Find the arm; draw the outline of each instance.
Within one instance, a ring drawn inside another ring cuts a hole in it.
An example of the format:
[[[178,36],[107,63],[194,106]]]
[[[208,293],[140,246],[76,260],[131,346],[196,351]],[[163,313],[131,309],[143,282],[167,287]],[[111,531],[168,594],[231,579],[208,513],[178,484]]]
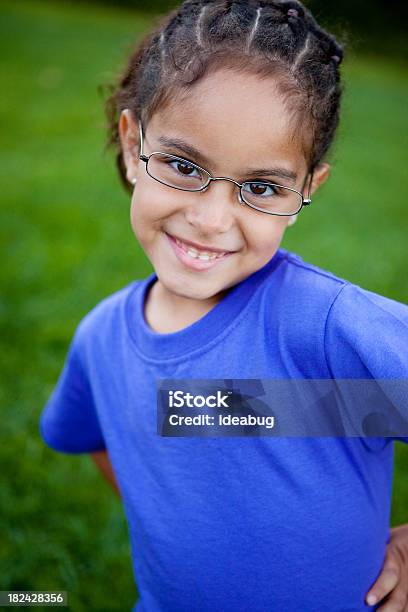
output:
[[[97,466],[118,495],[120,498],[120,492],[112,467],[107,451],[99,451],[97,452],[90,453],[91,457]]]
[[[406,381],[408,374],[408,309],[406,305],[351,285],[346,285],[332,305],[326,328],[326,355],[332,376],[339,379],[370,378],[380,381]],[[383,566],[377,579],[366,594],[366,603],[371,606],[381,602],[377,612],[405,612],[408,608],[408,523],[391,529]],[[399,393],[399,384],[382,386],[386,396],[406,419],[407,413],[406,395]],[[393,438],[408,442],[408,437],[393,436]]]

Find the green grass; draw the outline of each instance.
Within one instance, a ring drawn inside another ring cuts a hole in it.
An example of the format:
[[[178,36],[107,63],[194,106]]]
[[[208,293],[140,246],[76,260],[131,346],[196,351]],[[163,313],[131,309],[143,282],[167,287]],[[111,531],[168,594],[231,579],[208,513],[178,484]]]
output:
[[[63,365],[68,344],[80,319],[102,298],[152,270],[133,236],[129,222],[129,202],[116,177],[112,155],[104,153],[104,119],[97,85],[112,81],[135,39],[149,27],[150,19],[134,12],[81,4],[11,1],[1,5],[1,129],[4,146],[1,161],[2,234],[8,262],[0,268],[3,297],[0,303],[2,348],[2,434],[0,452],[3,479],[0,491],[1,589],[63,589],[69,591],[73,610],[129,610],[137,595],[132,574],[126,523],[121,505],[96,471],[88,457],[56,454],[44,446],[38,435],[38,417]],[[354,57],[345,67],[347,86],[343,121],[334,155],[333,176],[288,234],[283,245],[301,254],[304,258],[372,290],[401,301],[408,302],[407,243],[407,114],[408,76],[404,67],[386,60]],[[392,523],[408,522],[408,451],[405,445],[396,445],[396,469]]]

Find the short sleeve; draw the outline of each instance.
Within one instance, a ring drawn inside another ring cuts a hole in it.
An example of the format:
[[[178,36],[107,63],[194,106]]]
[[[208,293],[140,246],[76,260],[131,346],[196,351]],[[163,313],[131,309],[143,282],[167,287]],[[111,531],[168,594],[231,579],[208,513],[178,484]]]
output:
[[[68,453],[82,453],[99,451],[106,448],[92,394],[89,378],[83,363],[83,355],[81,355],[81,325],[79,325],[72,340],[63,368],[56,385],[44,408],[40,417],[39,426],[41,437],[48,446],[57,451]]]
[[[351,284],[346,284],[338,294],[330,309],[326,322],[325,339],[325,351],[327,363],[332,378],[343,379],[395,379],[405,383],[408,379],[408,306]],[[404,419],[408,412],[408,398],[404,399],[401,406],[400,392],[401,386],[396,381],[395,394],[398,398],[399,408],[404,414]],[[408,443],[408,437],[395,437],[394,439]],[[387,388],[392,388],[388,383]],[[393,401],[393,397],[388,398]]]

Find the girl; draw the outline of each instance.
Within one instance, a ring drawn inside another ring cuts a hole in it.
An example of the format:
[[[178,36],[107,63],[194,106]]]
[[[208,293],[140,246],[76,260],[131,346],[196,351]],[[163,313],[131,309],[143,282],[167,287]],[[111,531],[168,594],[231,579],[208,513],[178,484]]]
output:
[[[296,1],[186,1],[139,45],[109,103],[112,142],[117,145],[120,175],[132,194],[130,225],[155,270],[147,279],[134,281],[96,306],[77,327],[61,377],[41,416],[41,433],[47,445],[62,452],[91,454],[120,491],[129,525],[135,576],[140,596],[135,608],[138,612],[203,611],[363,611],[384,602],[380,610],[406,610],[408,586],[408,525],[389,530],[393,438],[163,437],[156,432],[156,379],[295,379],[408,378],[408,307],[364,290],[311,265],[279,247],[286,230],[330,173],[325,160],[338,123],[341,93],[340,68],[344,50],[334,37],[319,27],[309,11]]]

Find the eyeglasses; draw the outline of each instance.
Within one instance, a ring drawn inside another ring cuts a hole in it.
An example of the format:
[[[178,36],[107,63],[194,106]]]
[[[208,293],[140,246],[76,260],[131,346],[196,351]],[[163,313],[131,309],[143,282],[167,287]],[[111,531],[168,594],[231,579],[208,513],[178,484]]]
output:
[[[221,180],[226,180],[234,183],[239,189],[238,199],[240,204],[245,204],[254,209],[267,214],[281,216],[290,216],[298,214],[304,205],[311,205],[310,191],[313,174],[309,183],[308,197],[304,198],[303,194],[295,189],[270,182],[260,181],[247,181],[242,184],[228,177],[213,177],[207,170],[184,158],[174,155],[157,151],[153,152],[148,156],[143,154],[143,126],[139,120],[140,141],[141,145],[139,159],[144,162],[147,174],[157,181],[169,187],[184,191],[195,192],[204,191],[212,181]],[[303,191],[307,179],[307,175],[302,188]]]

